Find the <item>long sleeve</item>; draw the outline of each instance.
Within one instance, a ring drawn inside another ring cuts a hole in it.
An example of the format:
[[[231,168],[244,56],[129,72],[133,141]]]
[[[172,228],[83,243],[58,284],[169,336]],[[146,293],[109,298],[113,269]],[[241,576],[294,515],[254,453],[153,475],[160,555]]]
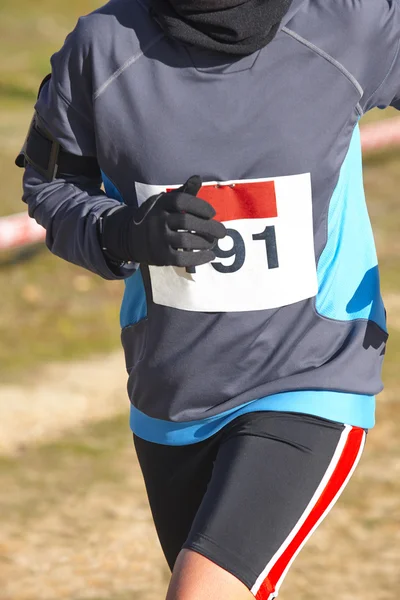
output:
[[[98,218],[105,212],[115,207],[120,206],[118,202],[107,197],[100,189],[100,183],[84,177],[63,179],[57,179],[48,183],[32,166],[27,166],[23,181],[24,191],[23,200],[27,203],[30,216],[46,229],[46,244],[52,253],[70,262],[85,268],[97,274],[106,279],[123,279],[131,275],[135,268],[134,264],[119,268],[108,263],[102,251],[98,236]]]
[[[120,268],[110,265],[103,254],[98,235],[98,219],[105,212],[120,205],[118,201],[107,197],[101,190],[101,180],[84,177],[76,177],[70,176],[49,182],[31,166],[27,165],[23,180],[23,200],[28,206],[30,216],[46,229],[46,244],[52,253],[70,262],[83,267],[107,279],[124,279],[134,272],[135,265],[128,265]],[[64,149],[73,154],[81,156],[96,156],[96,148],[93,113],[90,44],[85,34],[84,18],[78,22],[76,29],[68,36],[62,49],[52,57],[52,78],[42,89],[35,109],[48,130]]]

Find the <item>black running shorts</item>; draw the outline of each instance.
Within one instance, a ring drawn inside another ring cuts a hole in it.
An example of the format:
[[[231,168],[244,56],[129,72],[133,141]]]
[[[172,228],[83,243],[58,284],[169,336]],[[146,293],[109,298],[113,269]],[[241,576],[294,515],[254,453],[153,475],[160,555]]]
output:
[[[185,446],[168,446],[151,443],[134,436],[135,444],[160,542],[171,571],[181,549],[186,548],[200,553],[241,580],[258,600],[270,600],[275,597],[291,564],[307,540],[335,503],[352,475],[363,450],[366,434],[363,429],[297,413],[259,412],[240,416],[212,437],[196,444]]]

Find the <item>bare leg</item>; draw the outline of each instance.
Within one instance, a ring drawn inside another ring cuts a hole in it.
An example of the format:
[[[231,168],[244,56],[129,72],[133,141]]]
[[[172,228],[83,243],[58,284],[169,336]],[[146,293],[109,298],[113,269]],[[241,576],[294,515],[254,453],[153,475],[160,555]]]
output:
[[[182,550],[179,555],[175,564],[166,600],[254,600],[254,597],[248,589],[240,580],[211,561],[203,556],[191,550]]]

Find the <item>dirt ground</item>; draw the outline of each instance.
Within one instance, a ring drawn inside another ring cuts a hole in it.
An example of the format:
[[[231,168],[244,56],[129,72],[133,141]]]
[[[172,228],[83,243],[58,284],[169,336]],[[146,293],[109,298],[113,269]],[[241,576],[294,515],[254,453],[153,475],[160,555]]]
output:
[[[3,522],[0,535],[0,600],[163,600],[168,578],[168,571],[155,535],[139,469],[134,455],[127,420],[128,412],[125,397],[125,378],[120,353],[83,363],[47,367],[42,373],[47,379],[46,391],[40,380],[0,389],[0,411],[3,457],[1,461],[0,512]],[[314,535],[294,563],[280,594],[282,600],[397,600],[400,594],[400,466],[399,405],[393,389],[379,396],[378,425],[369,434],[364,456],[351,482],[331,514]],[[55,408],[61,399],[64,406],[62,411]],[[29,394],[31,411],[27,410],[26,399]],[[102,419],[98,424],[91,423],[92,419]],[[391,301],[396,307],[397,297]]]
[[[128,410],[128,399],[125,387],[127,376],[125,371],[122,349],[104,356],[67,363],[55,363],[36,369],[23,384],[17,382],[0,386],[0,454],[17,452],[35,442],[40,443],[57,439],[63,432],[80,427],[86,423],[105,419]]]

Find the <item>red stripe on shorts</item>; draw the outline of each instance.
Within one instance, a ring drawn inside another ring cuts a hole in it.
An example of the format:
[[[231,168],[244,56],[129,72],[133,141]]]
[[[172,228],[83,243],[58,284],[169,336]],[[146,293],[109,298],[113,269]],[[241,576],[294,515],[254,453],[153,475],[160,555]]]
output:
[[[282,576],[296,553],[305,541],[321,518],[327,514],[332,507],[335,499],[350,473],[359,455],[360,449],[363,443],[365,434],[363,429],[357,427],[353,427],[348,434],[347,440],[333,472],[321,494],[317,499],[311,511],[298,531],[287,547],[279,556],[266,575],[264,580],[256,594],[256,600],[270,600]]]

